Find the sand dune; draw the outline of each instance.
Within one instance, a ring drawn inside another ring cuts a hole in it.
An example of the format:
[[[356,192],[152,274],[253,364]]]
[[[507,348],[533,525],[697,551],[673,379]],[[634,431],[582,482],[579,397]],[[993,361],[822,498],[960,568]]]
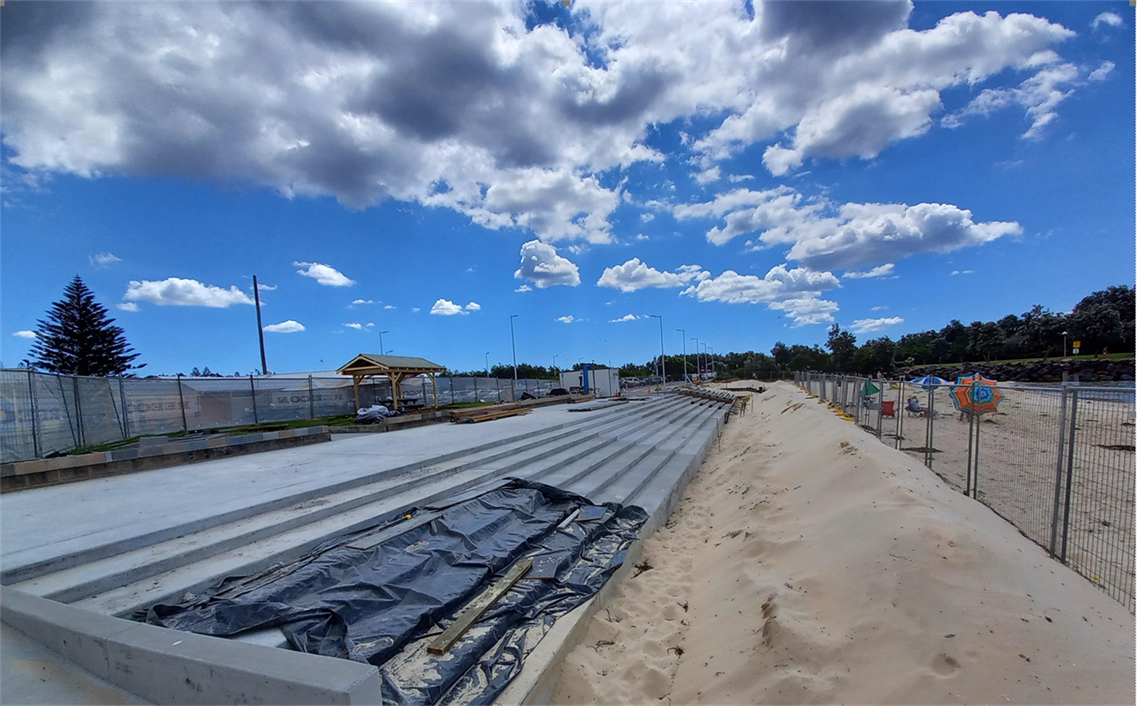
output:
[[[554,703],[1134,703],[1134,616],[1085,580],[1058,563],[987,508],[953,491],[919,462],[880,443],[786,382],[754,398],[755,409],[727,426],[721,448],[710,455],[668,524],[645,543],[641,572],[627,579],[607,608],[595,615],[584,641],[567,657]]]

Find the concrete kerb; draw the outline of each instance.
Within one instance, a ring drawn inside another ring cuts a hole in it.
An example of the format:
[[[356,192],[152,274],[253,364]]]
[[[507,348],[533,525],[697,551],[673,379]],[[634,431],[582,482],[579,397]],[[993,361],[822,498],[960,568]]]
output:
[[[8,588],[0,588],[0,620],[42,643],[46,647],[102,679],[154,703],[187,704],[248,703],[305,704],[381,704],[378,668],[367,664],[288,651],[178,631],[101,615],[33,596]]]
[[[663,503],[647,520],[636,541],[631,544],[623,564],[595,596],[556,622],[525,661],[521,672],[496,699],[496,704],[547,704],[551,702],[566,656],[584,637],[594,614],[605,606],[621,584],[633,570],[640,559],[644,541],[666,522],[693,477],[697,473],[723,422],[715,415],[711,418],[716,429],[701,444]]]

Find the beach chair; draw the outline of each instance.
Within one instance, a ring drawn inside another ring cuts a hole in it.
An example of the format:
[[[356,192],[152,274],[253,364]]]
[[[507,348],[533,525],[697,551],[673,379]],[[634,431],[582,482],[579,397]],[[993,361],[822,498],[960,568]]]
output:
[[[894,406],[895,402],[893,401],[884,401],[882,404],[881,416],[885,418],[895,418],[895,413]]]

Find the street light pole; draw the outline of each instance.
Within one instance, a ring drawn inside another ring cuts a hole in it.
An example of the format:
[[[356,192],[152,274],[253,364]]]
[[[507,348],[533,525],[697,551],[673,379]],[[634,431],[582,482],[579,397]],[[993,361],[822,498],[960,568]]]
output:
[[[558,370],[557,363],[557,359],[558,355],[554,355],[553,358],[553,366],[556,372],[561,372]]]
[[[1062,358],[1066,357],[1068,348],[1067,337],[1067,329],[1063,333],[1063,348],[1061,354]]]
[[[704,365],[706,372],[709,366],[709,348],[707,344],[700,344],[703,348]]]
[[[382,356],[385,355],[385,350],[383,342],[383,334],[389,331],[379,331],[380,353]]]
[[[686,382],[688,381],[687,372],[687,355],[686,342],[685,331],[682,329],[675,329],[682,333],[683,353],[683,362],[684,378]]]
[[[512,346],[513,376],[512,399],[517,390],[517,358],[515,348],[515,338],[513,324],[513,319],[517,317],[517,313],[510,316],[511,334]]]
[[[486,377],[488,378],[490,377],[489,370],[489,352],[485,352],[485,359]]]
[[[657,318],[659,321],[659,329],[661,329],[661,357],[659,358],[658,373],[661,380],[661,385],[664,386],[665,376],[664,364],[663,341],[662,315],[648,315],[652,318]]]

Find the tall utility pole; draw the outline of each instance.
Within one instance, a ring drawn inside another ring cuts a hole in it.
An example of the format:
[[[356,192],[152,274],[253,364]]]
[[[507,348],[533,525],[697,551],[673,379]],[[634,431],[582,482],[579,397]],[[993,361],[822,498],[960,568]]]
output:
[[[556,372],[561,372],[558,370],[557,363],[557,359],[558,355],[554,355],[553,358],[553,367]]]
[[[663,317],[660,315],[650,315],[650,316],[659,320],[659,331],[661,351],[660,358],[660,368],[661,386],[664,387],[665,383],[665,364],[664,357],[663,334]]]
[[[710,364],[709,355],[709,348],[707,344],[701,344],[703,351],[704,365],[706,373]]]
[[[677,331],[682,333],[683,353],[684,378],[686,382],[688,381],[687,370],[687,353],[685,331],[682,329],[676,329]]]
[[[514,388],[511,389],[513,394],[517,385],[517,360],[515,348],[515,338],[513,324],[513,319],[517,317],[517,313],[510,316],[511,333],[512,347],[512,358],[514,371],[513,376],[514,384]]]
[[[383,342],[383,334],[388,333],[388,331],[379,331],[380,353],[382,356],[385,355],[385,350]]]
[[[253,275],[253,280],[255,299],[255,305],[257,317],[257,322],[261,360],[262,374],[267,376],[267,367],[264,342],[262,323],[260,308],[259,293],[257,280],[257,276]]]
[[[486,377],[490,378],[489,367],[489,352],[485,352],[485,359]]]

